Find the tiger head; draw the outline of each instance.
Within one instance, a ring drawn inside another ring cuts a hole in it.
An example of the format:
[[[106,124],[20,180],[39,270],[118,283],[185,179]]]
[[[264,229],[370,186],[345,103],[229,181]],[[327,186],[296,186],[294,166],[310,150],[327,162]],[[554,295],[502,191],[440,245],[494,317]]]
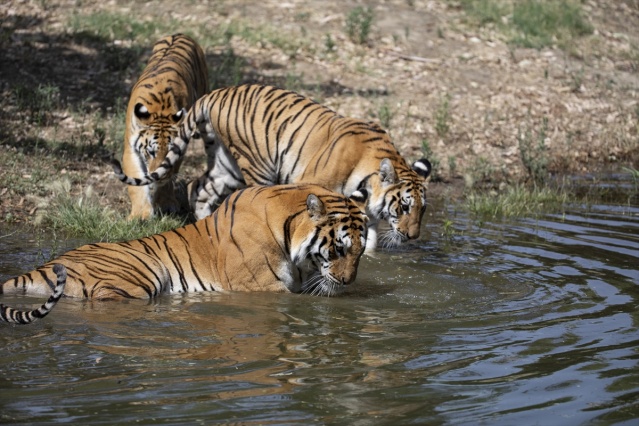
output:
[[[137,102],[133,109],[133,114],[131,118],[131,145],[138,154],[147,168],[146,173],[153,172],[164,160],[168,153],[173,141],[176,137],[178,133],[178,126],[186,114],[185,108],[177,110],[175,108],[169,109],[163,108],[162,103],[154,103],[151,105],[146,105],[141,102]],[[170,173],[165,176],[170,176]]]
[[[380,237],[383,247],[394,247],[410,239],[419,238],[422,218],[426,208],[426,188],[432,167],[429,161],[423,158],[415,162],[411,168],[405,167],[394,167],[390,159],[386,158],[381,161],[379,172],[367,181],[371,191],[371,195],[368,206],[369,210],[374,217],[386,220],[390,225],[391,229]]]
[[[368,192],[363,189],[354,193],[348,198],[336,194],[322,197],[312,194],[307,196],[305,216],[301,232],[301,240],[292,254],[293,262],[298,265],[304,265],[307,272],[301,291],[308,294],[332,296],[338,293],[355,280],[360,258],[364,251],[366,240],[368,218],[364,212]]]

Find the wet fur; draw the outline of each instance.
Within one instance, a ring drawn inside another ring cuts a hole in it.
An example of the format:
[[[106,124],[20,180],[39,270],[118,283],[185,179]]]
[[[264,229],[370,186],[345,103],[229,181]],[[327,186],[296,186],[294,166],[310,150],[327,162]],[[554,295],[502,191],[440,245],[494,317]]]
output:
[[[363,212],[367,196],[366,191],[358,191],[349,198],[315,185],[282,185],[265,187],[256,186],[238,191],[228,197],[214,214],[193,224],[167,232],[128,242],[89,244],[70,251],[33,271],[7,281],[1,287],[1,293],[18,292],[34,295],[49,295],[55,288],[58,301],[60,287],[52,283],[66,281],[63,294],[68,297],[98,299],[152,298],[164,293],[208,291],[257,291],[309,293],[315,295],[333,295],[355,280],[360,257],[365,247],[367,218]],[[43,316],[53,307],[54,303],[43,312],[20,314],[9,312],[2,314],[3,321],[25,323]]]

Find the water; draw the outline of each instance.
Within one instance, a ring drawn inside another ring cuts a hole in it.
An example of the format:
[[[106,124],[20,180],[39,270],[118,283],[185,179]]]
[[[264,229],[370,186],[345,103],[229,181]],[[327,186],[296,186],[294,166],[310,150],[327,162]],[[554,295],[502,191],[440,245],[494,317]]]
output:
[[[567,215],[547,215],[537,220],[524,219],[511,223],[483,223],[481,228],[463,216],[455,217],[455,236],[441,237],[442,225],[435,217],[424,227],[423,240],[362,260],[356,285],[344,296],[333,298],[272,294],[204,294],[163,297],[156,301],[98,302],[63,300],[47,318],[31,326],[0,326],[0,423],[142,423],[195,424],[199,423],[383,425],[388,424],[467,424],[520,425],[635,424],[639,418],[639,208],[602,205],[574,209]],[[18,234],[0,239],[0,275],[4,279],[33,268],[39,250]],[[5,296],[2,301],[14,305],[39,304],[42,300],[21,296]],[[63,249],[80,245],[79,241],[69,241]]]

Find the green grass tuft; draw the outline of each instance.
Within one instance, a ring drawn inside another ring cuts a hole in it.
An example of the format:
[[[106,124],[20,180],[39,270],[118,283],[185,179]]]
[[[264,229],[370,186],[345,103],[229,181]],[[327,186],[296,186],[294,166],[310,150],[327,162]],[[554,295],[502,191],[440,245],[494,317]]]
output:
[[[102,206],[90,187],[85,192],[82,196],[77,198],[69,195],[70,181],[58,181],[51,186],[55,195],[46,205],[45,213],[36,221],[43,225],[51,226],[54,230],[58,230],[73,236],[83,237],[93,241],[101,241],[106,242],[136,239],[163,232],[180,227],[185,224],[185,220],[179,217],[167,215],[147,220],[127,220],[125,216],[108,207]]]
[[[461,4],[466,13],[475,21],[480,25],[484,25],[492,23],[497,24],[501,23],[501,18],[508,14],[508,7],[501,2],[494,0],[462,0]]]
[[[557,45],[562,48],[566,47],[573,39],[593,33],[593,27],[584,16],[580,3],[576,0],[519,0],[511,2],[504,0],[462,0],[461,5],[470,20],[480,26],[489,25],[494,25],[507,35],[511,44],[519,47],[542,48]]]
[[[583,17],[579,3],[566,0],[557,1],[525,0],[514,3],[512,21],[514,26],[519,33],[511,40],[514,44],[525,47],[540,48],[554,45],[555,41],[562,45],[574,38],[593,33],[593,26]]]
[[[533,217],[543,214],[562,211],[565,205],[573,201],[569,193],[561,189],[556,189],[548,187],[528,187],[518,186],[509,187],[504,191],[498,193],[494,191],[486,192],[472,192],[467,196],[464,204],[466,209],[473,215],[485,220],[522,217]]]
[[[172,28],[168,25],[161,25],[156,21],[150,22],[145,22],[137,20],[131,16],[123,14],[106,12],[98,12],[89,14],[74,14],[71,18],[69,24],[73,33],[78,34],[83,34],[109,40],[135,40],[139,42],[147,42],[155,39],[160,34],[170,33]]]
[[[443,97],[440,104],[437,109],[435,115],[435,129],[439,137],[445,138],[449,132],[450,128],[451,117],[450,110],[450,95],[446,93]]]

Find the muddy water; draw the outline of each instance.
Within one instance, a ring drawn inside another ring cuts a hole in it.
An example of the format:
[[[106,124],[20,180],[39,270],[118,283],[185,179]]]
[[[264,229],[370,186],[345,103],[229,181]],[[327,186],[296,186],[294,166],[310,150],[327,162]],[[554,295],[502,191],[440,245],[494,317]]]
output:
[[[441,237],[442,224],[432,218],[425,227],[422,240],[363,260],[357,282],[345,296],[331,299],[297,295],[249,294],[206,294],[164,297],[154,302],[98,303],[63,300],[49,317],[31,326],[0,326],[0,423],[151,423],[188,424],[226,422],[257,424],[542,424],[553,425],[634,423],[639,415],[639,208],[602,205],[515,223],[483,223],[481,227],[463,216],[455,217],[454,236]],[[38,251],[23,234],[0,238],[0,275],[3,279],[34,267]],[[14,305],[40,303],[39,299],[7,295],[2,301]],[[75,241],[65,243],[64,249],[80,244]]]

